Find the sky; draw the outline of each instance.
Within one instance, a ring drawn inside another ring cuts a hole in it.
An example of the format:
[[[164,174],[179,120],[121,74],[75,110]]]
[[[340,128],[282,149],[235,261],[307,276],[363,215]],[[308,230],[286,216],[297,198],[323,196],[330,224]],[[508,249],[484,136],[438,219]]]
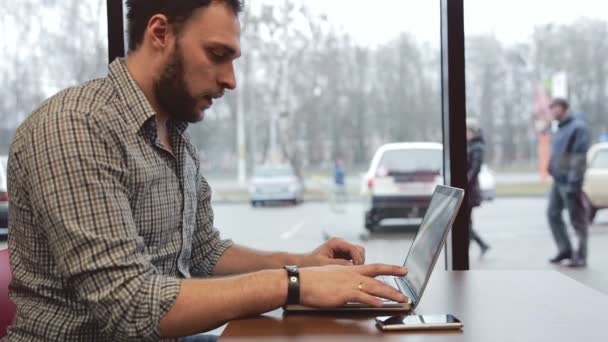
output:
[[[305,0],[306,4],[315,11],[326,14],[331,22],[351,33],[359,44],[369,46],[380,44],[395,37],[402,32],[410,32],[421,42],[427,42],[439,47],[440,31],[440,0]],[[551,22],[555,23],[568,24],[581,17],[595,18],[608,20],[608,2],[600,0],[464,0],[465,10],[465,34],[492,33],[503,42],[510,43],[526,41],[533,31],[534,26]],[[279,3],[283,0],[247,0],[251,2],[265,1]]]

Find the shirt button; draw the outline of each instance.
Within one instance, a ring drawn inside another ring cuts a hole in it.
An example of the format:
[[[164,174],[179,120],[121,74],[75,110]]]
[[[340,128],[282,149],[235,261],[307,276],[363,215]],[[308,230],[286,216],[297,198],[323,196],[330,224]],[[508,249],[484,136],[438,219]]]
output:
[[[297,278],[292,276],[290,279],[291,282],[293,283],[297,282]]]

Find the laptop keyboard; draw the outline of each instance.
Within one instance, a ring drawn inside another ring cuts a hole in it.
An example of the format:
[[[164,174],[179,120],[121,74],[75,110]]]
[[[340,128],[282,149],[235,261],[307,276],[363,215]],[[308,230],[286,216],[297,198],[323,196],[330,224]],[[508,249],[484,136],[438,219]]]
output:
[[[398,289],[395,278],[393,277],[383,276],[379,276],[375,278],[378,280],[379,280],[392,287]],[[380,299],[383,303],[398,303],[394,301],[389,299],[378,297],[376,298]]]
[[[375,278],[378,280],[379,280],[392,287],[398,289],[395,278],[393,277],[384,276],[380,276]]]

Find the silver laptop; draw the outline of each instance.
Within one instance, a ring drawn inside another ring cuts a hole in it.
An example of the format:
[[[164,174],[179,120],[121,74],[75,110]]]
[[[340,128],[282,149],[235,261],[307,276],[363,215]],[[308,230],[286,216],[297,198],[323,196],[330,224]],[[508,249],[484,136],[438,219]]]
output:
[[[300,305],[286,305],[283,310],[290,312],[357,311],[401,312],[414,310],[418,305],[447,237],[464,197],[464,190],[441,185],[436,187],[427,210],[405,260],[404,265],[408,270],[408,274],[403,277],[384,277],[384,281],[398,289],[410,299],[408,303],[399,303],[385,300],[383,307],[373,307],[363,303],[351,302],[343,306],[334,308],[317,308]]]

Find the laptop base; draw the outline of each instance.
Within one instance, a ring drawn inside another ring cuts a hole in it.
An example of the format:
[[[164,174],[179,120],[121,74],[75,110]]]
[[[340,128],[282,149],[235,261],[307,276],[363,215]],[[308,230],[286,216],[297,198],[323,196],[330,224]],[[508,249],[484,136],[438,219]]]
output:
[[[360,312],[383,313],[403,313],[411,311],[412,307],[411,303],[385,303],[383,307],[375,307],[362,303],[351,302],[344,305],[345,306],[330,308],[319,308],[302,305],[287,305],[283,307],[284,311],[290,313],[295,313],[332,312]]]

